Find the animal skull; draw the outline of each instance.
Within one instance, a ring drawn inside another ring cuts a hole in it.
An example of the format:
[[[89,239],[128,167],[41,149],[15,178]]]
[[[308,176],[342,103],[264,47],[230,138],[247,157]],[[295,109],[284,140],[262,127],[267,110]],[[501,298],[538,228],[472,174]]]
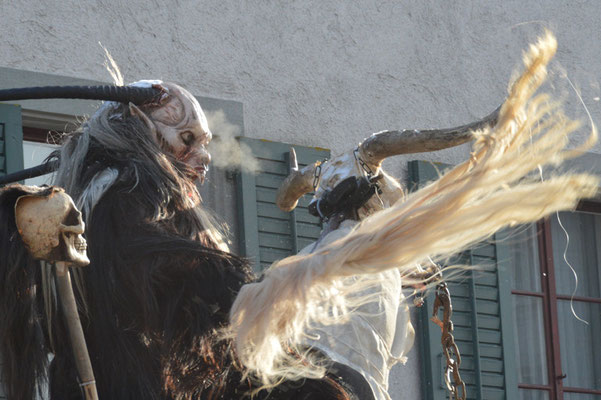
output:
[[[15,207],[16,224],[19,232],[26,246],[34,258],[49,261],[60,261],[69,262],[81,267],[91,263],[86,254],[87,244],[83,236],[85,226],[83,222],[81,213],[75,206],[71,197],[60,188],[53,188],[48,196],[25,195],[18,198]]]
[[[189,166],[196,174],[203,184],[211,158],[207,147],[212,138],[212,134],[209,129],[206,117],[199,103],[187,90],[173,83],[161,83],[157,85],[167,94],[158,104],[145,105],[140,109],[130,104],[130,109],[150,126],[154,133],[157,141],[163,151],[172,155]]]
[[[312,203],[323,197],[326,191],[331,190],[339,183],[352,176],[356,177],[367,176],[366,172],[360,164],[358,160],[358,155],[351,151],[342,154],[331,159],[321,164],[321,171],[318,183]],[[372,172],[372,176],[383,176],[378,181],[378,186],[381,192],[378,196],[374,196],[357,211],[360,220],[376,211],[389,207],[402,197],[402,190],[398,182],[385,173],[378,165],[364,163],[367,167]]]
[[[479,121],[465,125],[447,129],[387,131],[378,132],[367,138],[355,149],[342,154],[325,163],[309,165],[299,170],[296,164],[296,157],[291,150],[291,161],[293,165],[291,173],[280,186],[276,195],[276,203],[281,210],[290,211],[295,208],[299,199],[305,194],[315,190],[314,202],[324,195],[325,191],[333,189],[338,183],[351,176],[361,177],[368,174],[372,177],[382,174],[384,178],[377,182],[382,192],[380,196],[370,199],[358,212],[360,219],[378,210],[389,207],[402,196],[402,190],[400,186],[395,180],[384,173],[381,168],[382,161],[386,158],[395,155],[433,151],[444,149],[465,143],[472,139],[472,131],[479,130],[496,123],[500,107]],[[317,175],[319,179],[316,189],[312,186]]]

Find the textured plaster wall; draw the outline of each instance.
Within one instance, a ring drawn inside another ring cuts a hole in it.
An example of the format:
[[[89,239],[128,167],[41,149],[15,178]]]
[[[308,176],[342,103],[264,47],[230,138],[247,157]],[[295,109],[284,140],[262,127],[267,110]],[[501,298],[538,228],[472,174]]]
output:
[[[601,3],[596,0],[546,1],[455,1],[451,2],[306,0],[302,1],[251,1],[229,0],[195,1],[101,0],[0,1],[0,66],[102,81],[111,79],[102,66],[104,57],[98,41],[108,48],[129,81],[145,78],[160,78],[182,83],[196,95],[243,102],[245,136],[330,148],[335,154],[355,145],[368,134],[384,129],[444,127],[466,123],[491,111],[502,101],[510,75],[520,65],[521,51],[547,26],[557,35],[560,47],[553,70],[551,90],[566,99],[574,115],[585,119],[586,114],[564,76],[568,76],[579,90],[594,119],[601,121],[600,87],[601,75]],[[392,378],[396,398],[420,398],[416,374],[417,364]],[[452,163],[464,160],[468,151],[466,147],[418,157]],[[398,157],[386,162],[387,169],[400,177],[408,157]],[[601,154],[599,144],[593,151]]]
[[[447,2],[365,1],[348,2],[316,0],[294,1],[201,1],[183,0],[170,2],[133,0],[89,1],[67,0],[40,2],[26,1],[0,1],[0,33],[4,43],[0,47],[0,66],[106,81],[109,77],[102,66],[103,54],[98,41],[109,49],[129,80],[151,77],[179,81],[198,95],[242,101],[245,109],[245,135],[330,148],[335,152],[342,151],[372,132],[383,129],[437,127],[460,124],[486,114],[502,101],[510,75],[519,64],[521,51],[545,25],[555,32],[561,46],[556,60],[580,89],[596,120],[601,117],[601,104],[593,98],[600,96],[601,32],[599,1],[461,1]],[[440,160],[455,162],[463,158],[466,150],[436,156]],[[557,74],[555,84],[561,94],[568,84]],[[584,115],[573,94],[568,97],[580,114]]]

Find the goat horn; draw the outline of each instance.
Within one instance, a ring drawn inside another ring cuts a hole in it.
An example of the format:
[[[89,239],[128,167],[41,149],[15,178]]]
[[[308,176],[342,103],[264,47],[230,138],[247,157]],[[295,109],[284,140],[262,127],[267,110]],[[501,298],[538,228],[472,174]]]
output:
[[[313,182],[316,168],[319,163],[317,161],[315,164],[309,165],[299,170],[295,151],[292,147],[290,150],[290,173],[280,186],[276,195],[276,203],[278,207],[284,211],[292,211],[297,205],[298,201],[304,194],[309,193],[313,190]]]
[[[500,105],[497,109],[487,116],[480,120],[469,124],[447,129],[419,130],[387,131],[382,131],[374,134],[365,140],[360,146],[361,152],[366,162],[373,165],[379,165],[385,158],[396,155],[405,154],[427,152],[440,150],[456,146],[470,141],[472,138],[471,132],[477,130],[481,129],[487,126],[496,124],[500,108]]]

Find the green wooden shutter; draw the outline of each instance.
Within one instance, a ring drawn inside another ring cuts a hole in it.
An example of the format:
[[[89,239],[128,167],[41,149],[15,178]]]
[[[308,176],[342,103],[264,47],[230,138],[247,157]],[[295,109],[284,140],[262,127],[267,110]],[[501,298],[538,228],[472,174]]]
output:
[[[282,143],[241,137],[240,142],[251,149],[259,164],[259,170],[254,174],[242,171],[238,176],[238,196],[240,227],[240,251],[242,255],[251,258],[254,262],[255,270],[259,271],[269,266],[275,261],[296,253],[304,247],[319,238],[321,227],[319,219],[309,214],[307,207],[313,193],[303,196],[295,210],[289,213],[281,211],[275,204],[275,195],[278,188],[289,172],[289,152],[291,145]],[[300,167],[329,157],[329,150],[294,145]]]
[[[0,104],[0,175],[15,172],[23,169],[23,147],[22,143],[23,139],[21,117],[21,109],[19,105]]]
[[[23,169],[22,127],[21,118],[21,106],[5,104],[0,104],[0,176]],[[0,377],[0,399],[6,399],[2,382]],[[1,361],[1,354],[0,357],[0,369],[2,368]]]
[[[460,370],[462,378],[467,384],[467,399],[495,400],[511,400],[518,399],[511,314],[510,293],[507,270],[496,261],[503,259],[502,251],[493,238],[457,256],[452,262],[477,266],[476,270],[466,272],[449,283],[453,307],[454,336],[462,357]],[[445,363],[440,342],[441,335],[440,328],[430,321],[434,296],[430,294],[420,312],[421,348],[424,398],[430,400],[443,400],[448,398],[443,376]],[[409,166],[409,187],[420,187],[438,177],[438,172],[450,166],[420,161],[410,161]]]

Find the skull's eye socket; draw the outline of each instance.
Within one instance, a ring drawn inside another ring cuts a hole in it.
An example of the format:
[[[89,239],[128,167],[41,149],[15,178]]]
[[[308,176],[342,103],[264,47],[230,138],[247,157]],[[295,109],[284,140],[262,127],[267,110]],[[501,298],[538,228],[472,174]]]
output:
[[[185,131],[180,134],[180,135],[182,142],[187,146],[191,146],[195,141],[195,136],[192,132],[188,131]]]
[[[69,226],[75,226],[79,225],[79,221],[80,213],[79,211],[75,209],[71,209],[67,215],[64,221],[64,225]]]

